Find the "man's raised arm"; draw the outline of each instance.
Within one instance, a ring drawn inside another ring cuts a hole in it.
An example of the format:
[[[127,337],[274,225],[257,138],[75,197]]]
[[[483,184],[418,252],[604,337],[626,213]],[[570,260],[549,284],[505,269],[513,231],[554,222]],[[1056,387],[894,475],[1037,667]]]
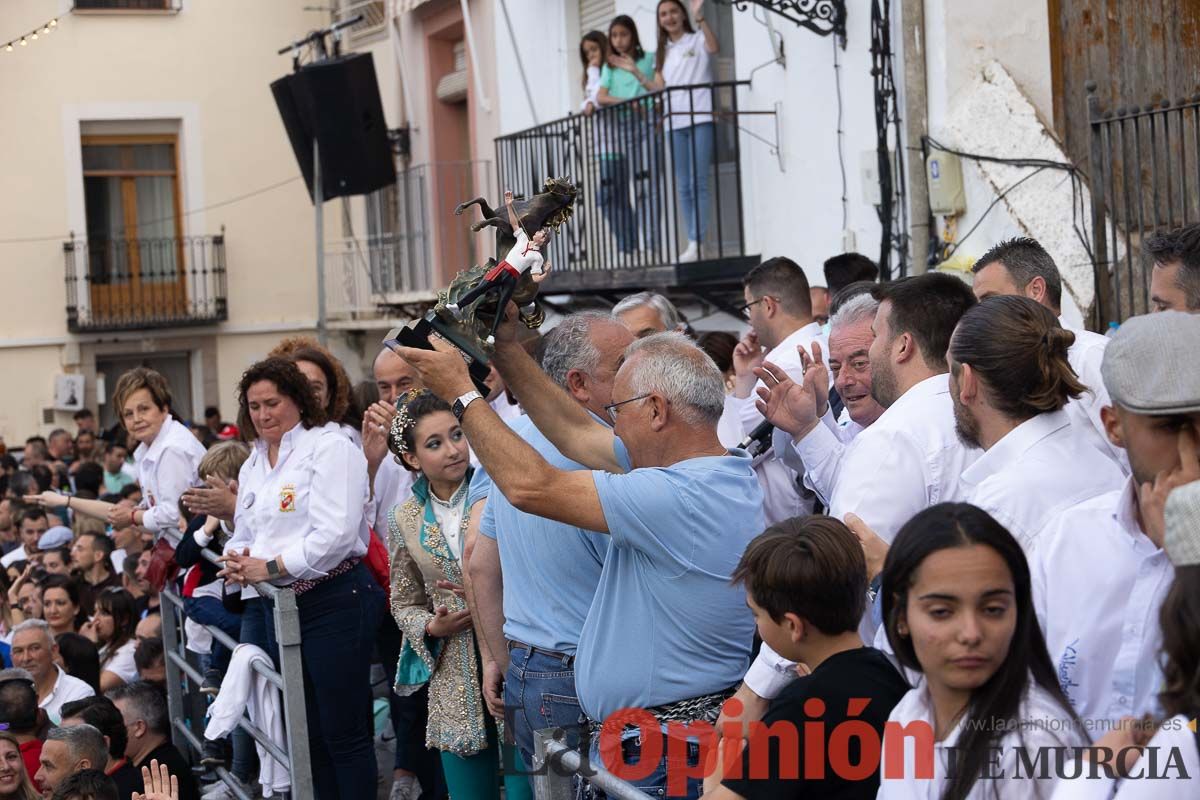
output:
[[[598,422],[545,374],[517,341],[515,333],[517,310],[513,303],[506,310],[506,317],[497,332],[497,342],[493,359],[506,384],[540,432],[548,438],[562,454],[590,469],[599,469],[614,473],[625,472],[615,453],[615,437],[611,429]]]

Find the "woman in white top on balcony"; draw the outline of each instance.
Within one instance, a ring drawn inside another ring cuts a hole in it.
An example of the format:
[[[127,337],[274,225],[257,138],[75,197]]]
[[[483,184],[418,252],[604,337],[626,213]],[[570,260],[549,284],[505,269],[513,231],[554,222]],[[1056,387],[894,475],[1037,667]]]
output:
[[[48,492],[26,498],[26,502],[35,502],[49,508],[65,506],[72,511],[105,520],[117,530],[137,525],[152,531],[156,537],[167,531],[177,533],[180,514],[179,501],[184,491],[198,484],[197,473],[199,463],[206,451],[187,427],[171,415],[172,396],[167,380],[155,370],[138,366],[119,377],[113,397],[113,406],[119,410],[124,428],[139,444],[134,454],[143,501],[136,509],[96,500],[82,499]]]
[[[714,159],[713,90],[704,88],[669,92],[666,99],[666,127],[670,132],[670,149],[680,206],[689,239],[687,249],[678,257],[681,262],[697,261],[701,256],[700,249],[706,231],[710,200],[708,177]],[[703,15],[704,0],[691,0],[692,12],[699,29],[693,28],[682,0],[660,0],[657,6],[658,36],[654,89],[713,83],[712,55],[719,51],[719,42]]]
[[[319,800],[371,798],[375,794],[376,766],[372,735],[369,670],[373,640],[383,611],[383,594],[361,561],[367,550],[370,533],[363,513],[368,491],[365,455],[337,428],[325,425],[325,416],[306,377],[290,359],[268,358],[251,366],[239,381],[239,430],[256,432],[252,453],[239,472],[234,534],[227,544],[221,576],[228,585],[244,587],[264,583],[290,588],[296,595],[300,629],[306,711],[315,795]],[[272,599],[263,596],[257,604],[247,604],[242,623],[242,641],[258,645],[278,659]]]

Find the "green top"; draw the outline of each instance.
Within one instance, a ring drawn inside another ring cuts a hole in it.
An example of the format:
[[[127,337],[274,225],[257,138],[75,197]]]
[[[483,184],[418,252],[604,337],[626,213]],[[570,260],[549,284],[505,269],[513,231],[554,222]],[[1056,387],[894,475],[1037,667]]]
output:
[[[605,63],[601,68],[600,87],[608,90],[609,95],[615,98],[626,99],[637,97],[646,93],[634,74],[627,70],[618,68],[614,69]],[[637,67],[647,79],[653,79],[655,62],[654,53],[647,53],[636,63]]]

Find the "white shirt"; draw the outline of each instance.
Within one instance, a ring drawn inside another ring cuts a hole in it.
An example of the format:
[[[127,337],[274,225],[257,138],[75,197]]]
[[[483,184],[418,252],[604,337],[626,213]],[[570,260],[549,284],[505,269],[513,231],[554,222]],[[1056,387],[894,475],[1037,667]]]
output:
[[[704,32],[699,29],[691,33],[685,33],[674,42],[668,40],[665,46],[666,51],[661,71],[666,87],[712,83],[712,56],[706,49]],[[710,88],[687,90],[676,90],[668,93],[667,110],[671,114],[667,118],[667,130],[675,130],[698,124],[712,122],[712,93]]]
[[[1099,454],[1086,440],[1065,410],[1037,415],[1020,424],[984,453],[963,472],[962,480],[968,492],[967,501],[985,510],[1014,535],[1028,554],[1032,552],[1042,531],[1061,511],[1098,495],[1118,490],[1126,478],[1114,462]]]
[[[66,673],[61,666],[54,665],[57,672],[57,678],[54,686],[44,699],[39,702],[39,707],[45,710],[51,722],[55,725],[60,725],[62,717],[60,708],[67,703],[94,696],[95,692],[92,687],[85,682]]]
[[[198,473],[199,464],[206,451],[188,428],[173,418],[168,418],[151,444],[141,443],[136,449],[134,455],[138,471],[138,481],[144,495],[141,506],[145,510],[141,526],[157,533],[167,531],[178,532],[179,501],[185,489],[201,485]]]
[[[829,514],[840,520],[853,511],[875,532],[889,544],[911,516],[933,504],[964,499],[966,492],[960,478],[964,470],[976,460],[980,451],[965,448],[956,435],[947,373],[929,377],[909,389],[870,426],[854,436],[834,470],[821,470],[819,474],[834,474],[834,485],[814,486],[820,496],[828,498]],[[818,425],[808,436],[793,445],[804,464],[819,464],[831,438],[837,440],[827,426]]]
[[[102,672],[110,672],[118,676],[127,684],[137,681],[139,676],[135,661],[135,652],[137,645],[137,639],[130,639],[119,648],[108,662],[104,662],[110,648],[105,644],[99,651]]]
[[[347,558],[364,556],[371,536],[364,513],[368,493],[366,458],[340,431],[319,427],[306,429],[299,423],[283,435],[274,468],[269,464],[267,444],[259,438],[239,473],[238,505],[235,515],[235,534],[226,546],[226,551],[249,547],[252,557],[270,559],[281,556],[288,576],[276,583],[283,586],[297,579],[319,579]]]
[[[522,274],[531,270],[533,275],[542,275],[544,259],[540,251],[530,243],[529,238],[523,229],[518,227],[516,234],[516,243],[510,250],[504,260],[513,268]]]
[[[279,690],[264,677],[261,670],[273,670],[273,663],[262,648],[249,644],[239,644],[233,652],[229,666],[223,679],[220,692],[208,711],[209,720],[204,730],[205,739],[219,740],[234,730],[245,713],[253,725],[266,734],[274,744],[286,752],[288,742],[285,734],[283,710]],[[261,743],[255,742],[260,765],[259,780],[264,797],[272,797],[275,792],[287,792],[290,788],[290,775],[287,764],[279,763]]]
[[[30,561],[31,555],[27,553],[24,545],[22,544],[0,558],[0,565],[6,568],[19,561]]]
[[[469,481],[463,481],[455,491],[449,501],[443,501],[434,495],[431,488],[429,494],[432,504],[432,509],[436,520],[448,547],[456,560],[461,562],[464,539],[462,525],[469,486]]]
[[[804,463],[797,448],[792,446],[792,437],[787,432],[776,429],[773,434],[772,445],[775,453],[779,454],[784,463],[795,471],[802,474],[805,485],[824,499],[817,487],[822,486],[828,487],[834,485],[838,467],[846,448],[865,428],[852,420],[847,409],[843,409],[841,417],[835,421],[831,409],[827,408],[821,420],[834,436],[830,437],[823,433],[810,432],[809,436],[814,436],[805,452],[816,461],[812,464]]]
[[[987,769],[998,778],[977,780],[967,795],[968,800],[1027,800],[1034,798],[1049,799],[1054,790],[1054,753],[1047,753],[1051,766],[1048,770],[1049,778],[1031,778],[1021,759],[1021,748],[1030,764],[1039,756],[1038,748],[1081,747],[1085,742],[1066,710],[1047,692],[1030,680],[1020,707],[1019,729],[1008,731],[990,746],[1000,748],[999,760]],[[893,709],[883,735],[883,752],[902,751],[904,756],[902,774],[895,774],[883,763],[878,800],[940,800],[946,788],[955,747],[965,728],[965,718],[941,742],[933,741],[933,778],[917,778],[918,755],[916,730],[929,730],[931,739],[935,726],[934,707],[924,680],[917,687],[909,691]],[[893,722],[901,726],[914,725],[906,737]],[[902,744],[890,740],[902,736]]]
[[[1158,612],[1175,574],[1166,554],[1142,532],[1135,516],[1134,484],[1131,478],[1123,489],[1099,496],[1063,511],[1044,532],[1030,563],[1034,603],[1063,690],[1080,716],[1095,723],[1155,711],[1162,678],[1158,661],[1161,641]]]
[[[1103,336],[1087,330],[1067,326],[1060,317],[1060,323],[1075,334],[1075,341],[1068,350],[1068,360],[1081,383],[1090,390],[1068,404],[1067,410],[1075,424],[1084,432],[1088,432],[1087,441],[1115,462],[1126,476],[1131,473],[1126,451],[1110,442],[1100,415],[1101,408],[1112,403],[1104,385],[1101,370],[1103,356],[1109,340]]]
[[[1085,778],[1061,781],[1056,788],[1052,800],[1107,800],[1112,797],[1116,800],[1195,800],[1200,789],[1196,782],[1200,773],[1200,758],[1195,735],[1188,727],[1191,721],[1185,715],[1176,715],[1165,722],[1152,738],[1131,773],[1131,779],[1118,782],[1099,773],[1096,779]],[[1155,754],[1153,768],[1150,762],[1150,752]],[[1188,776],[1187,780],[1182,779],[1183,774]],[[1161,779],[1149,779],[1151,775]]]
[[[771,455],[756,463],[755,471],[763,491],[764,498],[763,507],[765,522],[769,526],[798,515],[812,513],[813,501],[802,497],[797,486],[797,473],[776,455]],[[803,382],[803,368],[797,347],[802,346],[811,353],[813,341],[819,341],[827,352],[827,347],[818,323],[813,322],[794,331],[766,354],[765,360],[781,368],[796,382]],[[725,422],[725,428],[732,431],[740,426],[741,434],[738,441],[749,435],[764,419],[756,407],[756,390],[765,384],[758,380],[746,399],[727,396],[722,420],[729,415],[735,418]]]
[[[597,109],[599,109],[598,94],[600,86],[601,71],[600,67],[589,65],[586,69],[586,85],[584,93],[584,98],[580,105],[579,110],[584,112],[588,104],[592,104]]]

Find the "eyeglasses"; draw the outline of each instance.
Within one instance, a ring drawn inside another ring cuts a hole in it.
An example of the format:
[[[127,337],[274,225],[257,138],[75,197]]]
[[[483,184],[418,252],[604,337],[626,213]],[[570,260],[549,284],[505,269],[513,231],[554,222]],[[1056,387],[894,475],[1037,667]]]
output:
[[[620,406],[633,402],[649,398],[651,394],[646,394],[629,399],[609,404],[604,407],[613,423],[615,424],[617,420],[617,413],[616,409]]]
[[[742,316],[747,316],[750,308],[762,302],[768,298],[775,299],[775,298],[768,295],[764,295],[756,300],[739,306],[739,311]]]

